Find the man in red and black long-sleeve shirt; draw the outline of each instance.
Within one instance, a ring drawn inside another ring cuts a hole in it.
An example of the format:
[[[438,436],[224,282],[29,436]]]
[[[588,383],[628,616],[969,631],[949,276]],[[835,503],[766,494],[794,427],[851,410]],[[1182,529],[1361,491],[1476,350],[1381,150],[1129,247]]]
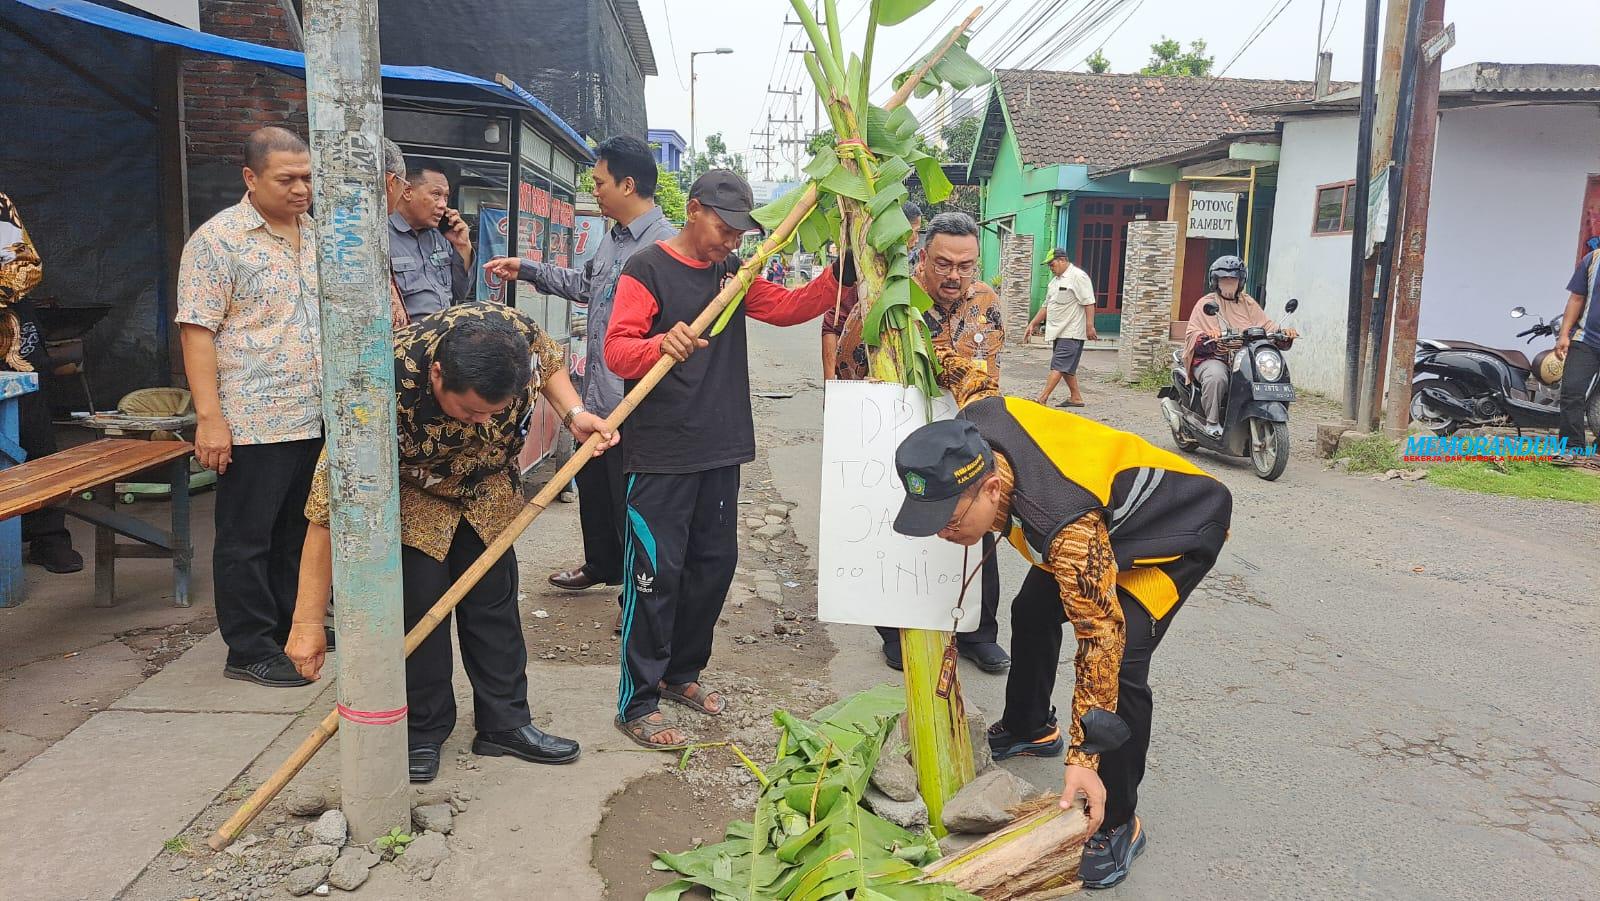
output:
[[[679,234],[636,253],[626,264],[616,289],[612,317],[605,338],[605,362],[631,388],[666,354],[678,362],[622,427],[627,496],[621,667],[617,724],[630,738],[649,748],[683,746],[688,736],[665,721],[657,707],[662,696],[712,716],[722,713],[727,700],[698,682],[711,653],[713,632],[736,568],[739,467],[755,458],[755,442],[749,388],[746,316],[782,327],[808,322],[834,306],[842,286],[833,269],[793,292],[758,277],[722,332],[711,340],[694,337],[688,325],[710,302],[741,265],[734,253],[744,232],[759,227],[750,216],[754,203],[748,183],[728,170],[712,170],[691,186],[686,225]],[[849,259],[842,263],[846,288],[855,282]]]

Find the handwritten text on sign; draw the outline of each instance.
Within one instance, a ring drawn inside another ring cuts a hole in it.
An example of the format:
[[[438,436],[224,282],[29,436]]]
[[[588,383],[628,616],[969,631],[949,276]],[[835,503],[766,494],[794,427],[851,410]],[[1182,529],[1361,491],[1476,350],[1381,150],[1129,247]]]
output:
[[[1191,238],[1204,238],[1234,240],[1238,239],[1238,217],[1239,195],[1235,193],[1192,192],[1190,196],[1186,237]]]
[[[949,631],[962,580],[963,548],[938,538],[912,539],[895,533],[892,525],[905,493],[894,469],[894,453],[903,438],[928,421],[929,399],[917,389],[899,385],[829,380],[825,390],[818,588],[818,618],[826,622]],[[971,589],[959,631],[971,631],[978,626],[979,592]],[[955,406],[948,394],[933,401],[933,419],[953,418]],[[974,554],[969,565],[976,567],[979,559]]]

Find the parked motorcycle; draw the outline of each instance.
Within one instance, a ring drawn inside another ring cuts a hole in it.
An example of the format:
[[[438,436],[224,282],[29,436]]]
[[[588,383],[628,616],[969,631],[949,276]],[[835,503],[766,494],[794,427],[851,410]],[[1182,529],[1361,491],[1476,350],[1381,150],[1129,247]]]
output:
[[[1490,348],[1470,341],[1419,339],[1416,348],[1410,413],[1414,421],[1445,437],[1461,429],[1508,425],[1521,433],[1523,429],[1558,430],[1560,418],[1559,399],[1563,362],[1555,357],[1553,348],[1543,349],[1530,360],[1522,350]],[[1591,379],[1586,391],[1586,416],[1590,431],[1600,431],[1600,378]],[[1531,344],[1534,339],[1556,335],[1561,320],[1546,321],[1541,317],[1536,324],[1516,334]],[[1509,314],[1518,320],[1528,314],[1520,305]]]
[[[1249,456],[1257,476],[1270,481],[1280,477],[1289,459],[1288,405],[1296,398],[1283,352],[1294,342],[1284,331],[1272,332],[1257,326],[1236,333],[1223,319],[1223,334],[1216,342],[1220,350],[1231,352],[1231,376],[1222,412],[1220,434],[1208,429],[1198,381],[1187,376],[1180,351],[1173,352],[1172,384],[1159,390],[1162,411],[1179,449],[1189,452],[1199,447],[1230,456]],[[1284,312],[1291,314],[1298,308],[1298,299],[1289,299]],[[1203,308],[1208,315],[1217,315],[1217,304],[1211,301]]]

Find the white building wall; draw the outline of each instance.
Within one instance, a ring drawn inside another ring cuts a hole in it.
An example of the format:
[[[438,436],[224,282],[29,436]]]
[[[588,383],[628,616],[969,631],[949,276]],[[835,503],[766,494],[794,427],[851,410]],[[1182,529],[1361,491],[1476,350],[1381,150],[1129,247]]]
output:
[[[1533,315],[1558,319],[1568,296],[1564,288],[1574,268],[1587,175],[1600,172],[1600,113],[1590,104],[1448,109],[1441,118],[1433,181],[1419,336],[1469,340],[1495,347],[1527,347],[1513,336],[1531,322],[1509,319],[1508,309],[1522,304]],[[1554,344],[1548,338],[1534,350]]]
[[[1350,249],[1350,235],[1312,235],[1316,186],[1349,180],[1354,172],[1356,121],[1352,116],[1289,119],[1284,125],[1268,269],[1267,312],[1278,319],[1288,298],[1298,298],[1301,306],[1292,321],[1302,335],[1288,357],[1295,385],[1335,396],[1342,395]]]
[[[1600,115],[1591,104],[1452,109],[1442,113],[1436,151],[1419,336],[1472,340],[1491,346],[1519,346],[1512,337],[1521,327],[1507,316],[1510,308],[1519,305],[1547,318],[1559,315],[1566,296],[1563,288],[1572,271],[1587,175],[1600,172]],[[1295,320],[1303,335],[1289,361],[1297,385],[1336,396],[1342,396],[1348,291],[1350,235],[1311,235],[1317,186],[1350,179],[1354,170],[1356,119],[1353,115],[1290,120],[1285,122],[1268,277],[1269,314],[1280,311],[1287,298],[1299,297],[1302,307]]]

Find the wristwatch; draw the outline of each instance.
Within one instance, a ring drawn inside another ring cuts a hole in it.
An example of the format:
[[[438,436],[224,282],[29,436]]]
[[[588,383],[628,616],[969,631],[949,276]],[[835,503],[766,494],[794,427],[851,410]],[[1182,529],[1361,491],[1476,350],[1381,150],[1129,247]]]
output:
[[[586,408],[583,404],[579,403],[570,408],[563,417],[562,422],[564,427],[570,428],[575,417],[580,413],[588,412]]]

